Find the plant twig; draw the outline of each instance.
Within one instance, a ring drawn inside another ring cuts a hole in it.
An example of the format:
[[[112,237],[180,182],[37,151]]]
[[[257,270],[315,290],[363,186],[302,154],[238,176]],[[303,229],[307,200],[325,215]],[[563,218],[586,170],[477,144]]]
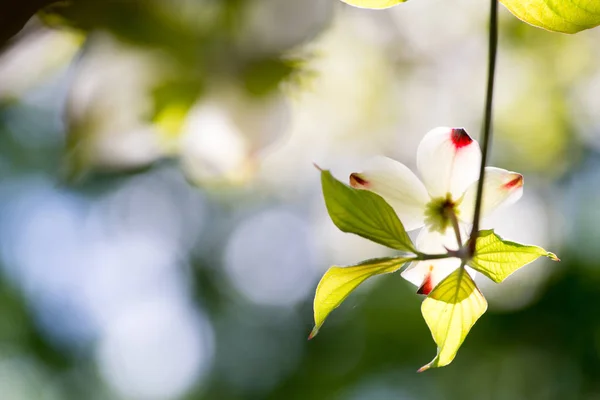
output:
[[[498,0],[490,0],[490,17],[488,55],[488,72],[482,136],[483,136],[482,147],[482,157],[480,166],[479,177],[472,229],[469,242],[469,253],[472,257],[475,252],[475,244],[479,229],[485,174],[485,170],[492,133],[491,129],[492,117],[492,110],[495,70],[498,41]]]
[[[457,245],[459,249],[463,246],[463,244],[460,229],[458,220],[456,215],[454,211],[449,211],[448,216],[452,224],[457,241]]]
[[[455,257],[452,253],[448,252],[449,253],[438,254],[434,254],[420,253],[420,252],[416,254],[418,256],[413,260],[417,261],[428,260],[443,259],[453,257]]]

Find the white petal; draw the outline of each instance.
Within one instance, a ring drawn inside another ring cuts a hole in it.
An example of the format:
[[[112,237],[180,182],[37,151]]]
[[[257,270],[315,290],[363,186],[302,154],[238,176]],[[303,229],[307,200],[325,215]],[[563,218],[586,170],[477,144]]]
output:
[[[416,262],[412,263],[406,270],[402,272],[401,276],[419,288],[417,293],[426,295],[430,293],[439,283],[461,265],[461,260],[457,258],[449,258],[447,259],[429,260]],[[446,249],[457,250],[459,247],[454,233],[452,229],[448,229],[444,234],[427,230],[425,227],[420,233],[416,240],[417,248],[420,251],[431,254],[438,254],[446,252]],[[465,268],[473,278],[475,275],[475,271],[468,267]],[[463,240],[466,239],[466,232],[461,232]]]
[[[457,258],[451,258],[447,259],[423,261],[417,263],[413,263],[409,268],[402,273],[402,277],[415,285],[419,288],[417,293],[427,295],[446,277],[459,267],[461,263],[461,260]]]
[[[417,166],[429,193],[433,197],[444,197],[447,193],[451,193],[452,198],[456,200],[461,197],[470,184],[477,179],[481,160],[481,151],[477,142],[470,137],[464,129],[441,127],[428,132],[422,140],[417,150]]]
[[[451,228],[447,229],[443,234],[436,231],[432,231],[425,228],[420,231],[416,239],[416,246],[419,251],[432,254],[437,254],[446,252],[446,249],[454,250],[458,250],[459,246],[453,229]],[[465,239],[465,228],[461,226],[461,231],[463,242]]]
[[[393,207],[404,226],[406,230],[412,230],[423,226],[425,206],[429,200],[429,196],[423,184],[411,170],[401,163],[386,157],[376,157],[369,162],[363,172],[350,174],[350,183],[352,187],[371,191],[380,195]]]
[[[523,177],[521,174],[494,167],[486,167],[482,203],[482,216],[488,215],[499,207],[512,204],[522,197],[523,189]],[[459,218],[466,223],[472,223],[475,205],[478,182],[476,180],[467,190],[462,201],[458,206]]]

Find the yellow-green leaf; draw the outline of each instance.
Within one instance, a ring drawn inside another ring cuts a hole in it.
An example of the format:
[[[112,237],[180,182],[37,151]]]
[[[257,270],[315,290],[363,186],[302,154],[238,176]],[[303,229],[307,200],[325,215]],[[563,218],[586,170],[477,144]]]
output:
[[[394,272],[401,268],[405,263],[411,260],[411,258],[382,258],[365,261],[357,265],[345,267],[334,266],[329,269],[322,278],[317,287],[314,302],[314,312],[315,326],[310,335],[309,339],[313,338],[318,332],[328,315],[344,301],[347,296],[363,282],[371,276],[390,273]]]
[[[551,31],[566,33],[574,33],[600,25],[600,1],[596,0],[500,0],[501,3],[518,18],[532,25]]]
[[[360,8],[377,9],[383,9],[391,7],[397,5],[406,1],[407,0],[342,0],[343,2]]]
[[[394,210],[378,195],[369,191],[352,188],[335,179],[329,171],[323,170],[321,176],[323,194],[328,212],[335,225],[344,232],[353,233],[375,242],[400,251],[412,252],[416,251],[402,224]]]
[[[432,367],[441,367],[451,363],[465,338],[474,324],[485,312],[487,308],[487,302],[466,270],[462,267],[452,273],[435,288],[423,302],[421,309],[424,318],[438,347],[438,354],[431,362],[419,369],[420,373]]]
[[[526,245],[504,240],[493,232],[493,230],[481,231],[476,242],[475,256],[468,263],[469,266],[482,273],[497,283],[501,282],[514,272],[520,268],[542,256],[547,257],[555,261],[559,261],[558,257],[554,254],[545,250],[539,246]]]

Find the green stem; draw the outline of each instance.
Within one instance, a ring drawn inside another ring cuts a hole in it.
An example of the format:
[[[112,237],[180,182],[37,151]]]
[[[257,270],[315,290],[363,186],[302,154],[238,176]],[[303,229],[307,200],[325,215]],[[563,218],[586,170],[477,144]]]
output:
[[[457,217],[454,211],[449,211],[448,216],[452,224],[455,234],[457,241],[457,245],[459,249],[463,246],[462,238],[461,236],[460,229]]]
[[[473,226],[469,242],[469,255],[473,256],[475,252],[475,244],[479,230],[480,218],[482,204],[485,170],[492,133],[491,129],[492,117],[492,110],[495,70],[498,41],[498,0],[491,0],[490,9],[489,43],[488,48],[488,74],[483,128],[482,157],[480,166],[479,177],[473,222]]]
[[[416,258],[413,260],[420,261],[424,260],[443,259],[453,257],[455,257],[455,255],[449,253],[439,254],[434,254],[418,253]]]

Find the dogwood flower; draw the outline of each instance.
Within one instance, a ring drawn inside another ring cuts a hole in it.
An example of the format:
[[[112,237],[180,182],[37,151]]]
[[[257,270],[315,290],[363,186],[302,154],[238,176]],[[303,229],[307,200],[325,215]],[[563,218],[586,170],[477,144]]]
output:
[[[428,253],[439,253],[447,250],[458,250],[462,243],[458,243],[455,226],[463,239],[467,238],[467,230],[473,218],[481,157],[480,145],[462,128],[439,127],[428,132],[419,144],[417,152],[417,168],[421,176],[422,181],[407,167],[400,162],[384,157],[378,157],[372,160],[362,172],[350,174],[350,183],[352,187],[371,191],[379,195],[393,208],[408,231],[423,227],[416,240],[417,250]],[[516,201],[521,197],[523,189],[523,175],[495,167],[486,167],[485,175],[481,216],[487,215],[499,207]],[[418,287],[418,293],[426,295],[449,274],[460,266],[461,261],[458,257],[414,262],[401,274],[404,278]],[[467,267],[473,277],[476,272]]]

